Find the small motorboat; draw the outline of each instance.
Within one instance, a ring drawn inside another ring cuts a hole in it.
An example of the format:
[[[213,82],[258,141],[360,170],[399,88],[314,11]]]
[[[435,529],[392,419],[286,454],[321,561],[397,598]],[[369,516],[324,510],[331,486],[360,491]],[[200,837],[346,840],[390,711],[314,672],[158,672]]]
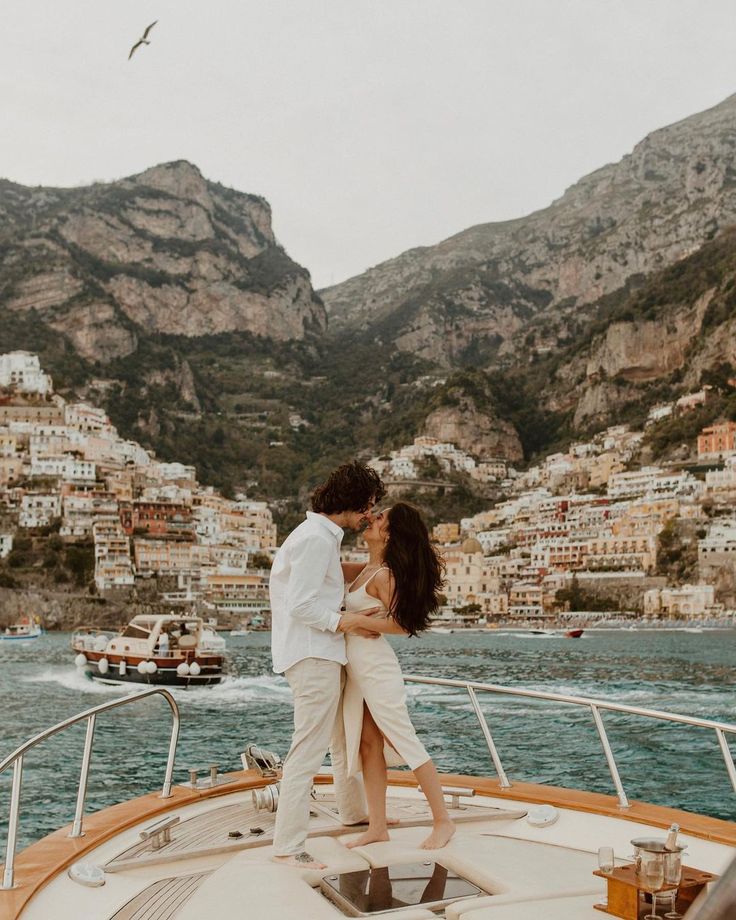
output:
[[[249,635],[251,631],[249,628],[247,623],[241,623],[229,632],[230,637],[243,637]]]
[[[8,642],[27,641],[37,639],[43,635],[44,631],[40,623],[40,619],[36,616],[28,615],[20,618],[16,623],[7,626],[4,630],[0,630],[0,642]]]
[[[571,629],[565,630],[564,635],[567,638],[579,639],[584,633],[584,628],[573,628]]]
[[[75,665],[93,679],[111,684],[130,683],[180,687],[196,687],[217,684],[222,678],[226,647],[225,639],[199,617],[188,614],[168,614],[164,615],[139,615],[133,618],[125,629],[117,634],[93,628],[83,628],[74,633],[71,644],[72,650],[76,652]]]

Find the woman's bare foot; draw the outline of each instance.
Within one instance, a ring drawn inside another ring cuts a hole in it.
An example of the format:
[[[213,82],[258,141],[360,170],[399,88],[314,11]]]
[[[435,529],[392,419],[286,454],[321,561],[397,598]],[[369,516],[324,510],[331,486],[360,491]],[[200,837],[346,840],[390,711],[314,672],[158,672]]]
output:
[[[370,829],[355,839],[350,841],[344,845],[348,848],[353,848],[379,842],[383,842],[391,840],[387,831],[388,830],[378,831],[372,830]]]
[[[429,850],[444,848],[454,835],[456,831],[456,827],[452,821],[448,820],[435,825],[430,835],[421,843],[420,848]]]
[[[282,856],[273,856],[272,861],[279,864],[302,869],[322,870],[328,867],[324,864],[315,859],[308,853],[304,851],[298,854]]]

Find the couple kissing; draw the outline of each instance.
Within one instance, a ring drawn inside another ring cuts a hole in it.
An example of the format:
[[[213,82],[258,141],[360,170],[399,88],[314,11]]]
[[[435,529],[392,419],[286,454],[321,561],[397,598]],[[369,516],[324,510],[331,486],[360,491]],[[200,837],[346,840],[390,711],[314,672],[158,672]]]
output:
[[[389,839],[386,809],[387,767],[405,764],[413,771],[432,811],[433,829],[422,845],[426,849],[442,848],[456,832],[446,808],[436,767],[415,732],[407,710],[405,688],[400,665],[385,635],[415,636],[429,625],[430,614],[438,608],[444,570],[418,509],[400,501],[382,512],[375,509],[387,492],[376,471],[357,462],[341,465],[314,491],[305,520],[289,534],[275,556],[270,577],[273,670],[286,676],[294,699],[294,728],[290,749],[284,764],[274,836],[274,861],[302,868],[327,868],[305,851],[313,779],[330,749],[339,819],[347,826],[369,823],[366,831],[346,844],[349,848]],[[369,550],[368,564],[340,563],[340,549],[345,529],[361,530]]]

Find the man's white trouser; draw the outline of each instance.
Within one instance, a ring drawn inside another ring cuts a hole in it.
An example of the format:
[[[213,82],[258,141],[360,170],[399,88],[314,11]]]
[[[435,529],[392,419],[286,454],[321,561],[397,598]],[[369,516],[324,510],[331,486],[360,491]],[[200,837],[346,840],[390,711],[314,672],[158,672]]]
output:
[[[347,777],[347,757],[341,700],[345,674],[343,666],[337,662],[318,658],[305,658],[284,672],[294,698],[294,732],[290,749],[283,768],[275,826],[273,852],[277,856],[294,855],[304,851],[308,829],[311,791],[314,776],[318,773],[329,747],[331,754],[339,819],[346,824],[358,823],[366,818],[367,810],[362,783],[355,777]]]

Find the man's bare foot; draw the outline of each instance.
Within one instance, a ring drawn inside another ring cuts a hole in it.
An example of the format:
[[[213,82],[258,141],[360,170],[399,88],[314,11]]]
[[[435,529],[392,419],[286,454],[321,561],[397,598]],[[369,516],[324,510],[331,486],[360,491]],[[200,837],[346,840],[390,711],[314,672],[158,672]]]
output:
[[[374,831],[370,829],[355,839],[350,841],[344,845],[348,848],[353,848],[379,842],[383,842],[391,840],[386,830],[382,831]]]
[[[456,832],[456,826],[449,820],[435,825],[430,835],[421,843],[420,848],[429,850],[442,848],[446,846]]]
[[[322,870],[327,868],[326,864],[322,863],[315,859],[309,854],[304,851],[298,854],[283,856],[275,856],[271,857],[273,862],[290,867],[303,869]]]

